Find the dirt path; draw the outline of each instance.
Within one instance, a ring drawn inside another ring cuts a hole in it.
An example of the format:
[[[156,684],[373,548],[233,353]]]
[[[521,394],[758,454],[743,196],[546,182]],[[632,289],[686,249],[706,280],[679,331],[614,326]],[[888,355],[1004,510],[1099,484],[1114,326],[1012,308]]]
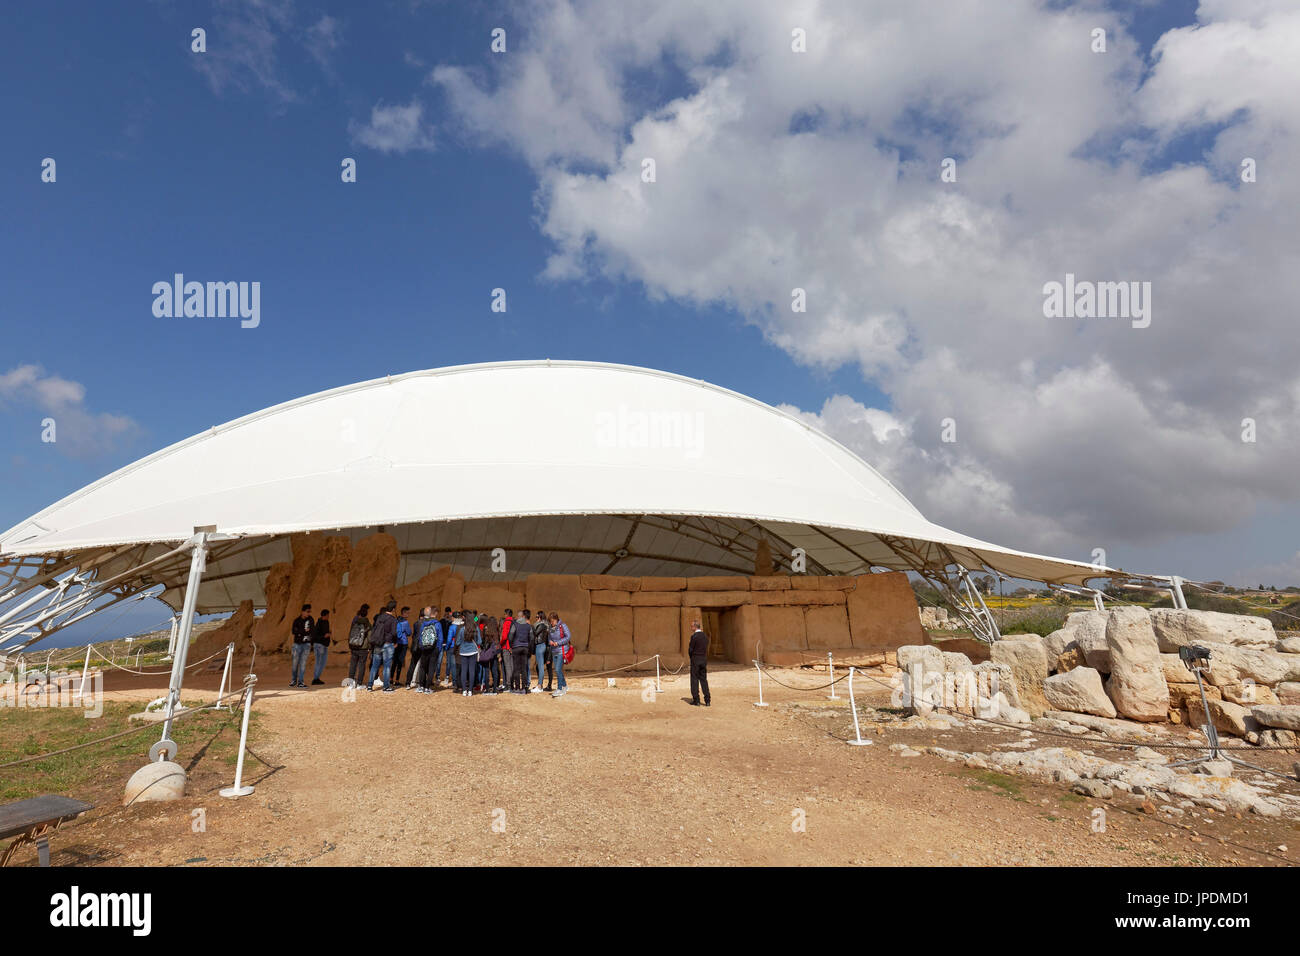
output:
[[[260,663],[257,754],[278,770],[249,762],[257,794],[231,802],[216,795],[230,773],[195,760],[189,795],[182,803],[140,805],[91,815],[60,841],[72,861],[93,862],[96,847],[109,846],[113,864],[589,864],[1165,865],[1294,863],[1300,856],[1300,830],[1294,822],[1198,812],[1178,824],[1139,812],[1133,803],[1087,800],[1056,787],[975,772],[930,755],[904,758],[889,751],[890,742],[987,749],[997,737],[991,732],[882,731],[870,747],[849,747],[837,738],[851,728],[846,701],[825,701],[826,692],[795,692],[764,683],[768,709],[755,708],[753,670],[715,671],[713,707],[689,707],[686,675],[668,680],[654,702],[643,701],[640,675],[608,687],[604,678],[576,679],[562,700],[543,695],[463,698],[456,694],[366,693],[349,703],[340,689],[341,664],[326,670],[327,686],[293,691],[268,675],[288,670],[269,658]],[[825,680],[811,672],[781,672],[784,680],[809,686]],[[1106,833],[1091,832],[1091,812],[1098,804],[1108,810]],[[860,704],[886,706],[884,691],[860,687]],[[157,695],[144,686],[112,688],[114,694]],[[1284,854],[1263,853],[1288,842],[1294,849]],[[197,681],[215,687],[220,674]]]

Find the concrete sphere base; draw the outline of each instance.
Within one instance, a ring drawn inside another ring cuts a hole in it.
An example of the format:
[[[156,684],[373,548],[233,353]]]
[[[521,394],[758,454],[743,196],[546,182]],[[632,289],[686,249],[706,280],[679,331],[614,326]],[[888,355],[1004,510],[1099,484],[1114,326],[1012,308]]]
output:
[[[173,801],[183,798],[187,778],[185,771],[179,764],[169,761],[159,761],[146,764],[135,772],[127,782],[123,804],[128,805],[136,802],[155,801]]]

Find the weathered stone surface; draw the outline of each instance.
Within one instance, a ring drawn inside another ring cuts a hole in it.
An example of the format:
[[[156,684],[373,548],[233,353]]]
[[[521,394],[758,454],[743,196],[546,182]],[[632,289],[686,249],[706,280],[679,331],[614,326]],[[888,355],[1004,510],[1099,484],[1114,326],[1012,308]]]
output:
[[[849,590],[855,588],[855,578],[851,576],[828,576],[794,575],[790,577],[791,587],[797,590]]]
[[[1280,748],[1290,751],[1295,751],[1300,748],[1300,736],[1294,731],[1285,729],[1267,728],[1259,733],[1259,746],[1263,747]]]
[[[627,591],[605,590],[591,590],[590,595],[591,605],[630,605],[631,593]]]
[[[1208,641],[1239,646],[1254,646],[1272,648],[1277,638],[1272,623],[1265,618],[1208,611],[1165,608],[1156,608],[1148,612],[1161,652],[1177,652],[1178,648],[1192,644],[1201,645]]]
[[[186,780],[185,770],[179,764],[169,761],[150,762],[138,770],[128,779],[122,805],[129,805],[140,802],[173,801],[181,799],[184,795]]]
[[[1044,695],[1043,684],[1048,675],[1048,662],[1043,642],[1035,637],[1035,640],[1000,640],[993,643],[990,652],[992,661],[1008,665],[1014,675],[1019,697],[1018,705],[1035,717],[1040,716],[1048,707],[1047,700]]]
[[[1281,703],[1274,692],[1268,686],[1253,683],[1231,684],[1219,688],[1223,699],[1248,707]]]
[[[750,589],[756,591],[787,590],[791,588],[790,577],[785,575],[772,575],[770,576],[755,576],[750,579]]]
[[[1168,684],[1194,682],[1195,678],[1192,672],[1186,668],[1177,654],[1160,653],[1160,661],[1164,678]]]
[[[962,653],[954,652],[941,651],[944,671],[948,673],[964,671],[972,668],[973,664],[969,657]]]
[[[1065,673],[1076,668],[1086,666],[1086,658],[1078,645],[1072,642],[1070,646],[1060,655],[1056,659],[1055,665],[1052,669],[1058,673]]]
[[[1077,646],[1072,628],[1064,627],[1047,635],[1043,640],[1049,661],[1054,661],[1061,657],[1072,644]]]
[[[682,591],[686,589],[687,579],[683,577],[640,577],[640,591]]]
[[[1054,710],[1112,718],[1117,715],[1116,708],[1104,690],[1099,672],[1089,667],[1077,667],[1067,672],[1049,676],[1042,683],[1042,690],[1046,701]]]
[[[680,633],[680,652],[684,657],[688,652],[689,639],[693,632],[692,621],[697,620],[702,620],[702,608],[685,602],[679,611]],[[691,600],[694,595],[687,595],[683,601]]]
[[[633,649],[639,660],[658,654],[665,655],[679,652],[680,644],[680,612],[678,607],[632,607],[632,615]]]
[[[1168,683],[1171,707],[1181,706],[1188,700],[1195,699],[1199,701],[1200,697],[1200,690],[1197,683]],[[1222,700],[1222,694],[1219,688],[1207,684],[1204,689],[1207,699]]]
[[[900,572],[858,575],[852,590],[840,592],[846,600],[852,646],[859,648],[895,648],[908,644],[923,644],[927,638],[917,611],[917,601],[906,575]]]
[[[822,606],[808,607],[805,611],[805,626],[808,648],[814,651],[849,647],[849,628],[846,608],[841,605],[826,605]]]
[[[590,591],[601,591],[605,590],[631,592],[638,591],[641,586],[642,579],[637,577],[612,575],[586,574],[588,575],[579,575],[580,586]]]
[[[1286,681],[1276,685],[1275,690],[1279,703],[1286,705],[1300,705],[1300,682]]]
[[[712,591],[688,591],[683,599],[703,608],[732,607],[751,603],[751,592],[747,590],[741,591],[726,591],[722,590]],[[778,595],[786,592],[767,592],[767,594]]]
[[[192,642],[188,656],[191,661],[198,661],[218,652],[232,642],[236,644],[236,655],[243,656],[251,652],[249,640],[253,628],[257,620],[252,600],[245,600],[231,616],[218,627],[201,635]],[[335,641],[340,639],[336,632]],[[340,627],[336,622],[334,628]],[[342,639],[346,641],[346,634]]]
[[[1137,607],[1123,607],[1110,610],[1107,614],[1105,634],[1111,660],[1111,678],[1107,689],[1120,715],[1141,721],[1164,721],[1168,711],[1169,697],[1157,641],[1146,609]]]
[[[589,592],[581,587],[577,577],[572,575],[534,574],[526,578],[523,602],[530,609],[536,610],[556,611],[569,627],[576,652],[587,650],[591,616],[591,608]]]
[[[448,582],[452,576],[451,567],[444,565],[433,570],[416,580],[395,591],[393,597],[397,602],[399,613],[401,607],[407,606],[413,609],[412,618],[417,617],[426,606],[440,611],[444,604],[442,600]],[[335,631],[333,636],[336,641],[346,641],[346,634],[340,635],[338,629],[347,627],[351,619],[351,614],[345,618],[341,617],[333,625]],[[523,602],[514,601],[510,606],[515,607]]]
[[[648,592],[631,592],[629,603],[633,606],[662,607],[680,607],[682,603],[683,592],[671,591]]]
[[[1249,731],[1258,729],[1248,710],[1240,705],[1221,700],[1208,700],[1210,717],[1216,729],[1222,732],[1243,738]],[[1196,728],[1206,724],[1206,717],[1199,697],[1186,701],[1190,724]]]
[[[751,605],[738,607],[730,617],[730,632],[727,636],[729,654],[733,660],[744,662],[757,659],[758,645],[762,637],[759,608]]]
[[[804,612],[803,608],[783,606],[758,606],[764,654],[765,658],[768,651],[785,652],[802,650],[807,648]]]
[[[944,672],[943,653],[936,647],[925,645],[908,645],[897,648],[897,666],[904,671],[911,672],[915,664],[919,664],[926,672]]]
[[[1296,731],[1300,731],[1300,706],[1292,705],[1260,705],[1252,708],[1251,713],[1256,721],[1264,727]]]
[[[463,598],[467,608],[477,610],[481,613],[501,619],[506,608],[517,610],[523,607],[526,596],[511,588],[504,586],[505,582],[499,584],[486,582],[477,582],[469,581],[464,588]],[[566,620],[572,630],[573,622]],[[563,609],[557,609],[561,612],[563,617]]]
[[[1257,683],[1273,686],[1286,681],[1300,681],[1300,655],[1282,654],[1272,651],[1212,642],[1207,642],[1203,645],[1211,652],[1209,671],[1204,678],[1216,686],[1240,684],[1247,678]]]
[[[588,642],[584,649],[594,654],[634,654],[633,629],[633,608],[627,606],[605,605],[592,605],[590,613],[590,625]]]
[[[709,576],[687,578],[687,590],[694,591],[749,591],[749,577]]]
[[[1293,636],[1278,637],[1274,649],[1282,653],[1300,654],[1300,636],[1291,635]]]
[[[1073,639],[1084,654],[1086,665],[1106,675],[1111,672],[1110,654],[1105,635],[1108,611],[1091,611],[1073,612],[1067,615],[1065,628],[1073,634]]]

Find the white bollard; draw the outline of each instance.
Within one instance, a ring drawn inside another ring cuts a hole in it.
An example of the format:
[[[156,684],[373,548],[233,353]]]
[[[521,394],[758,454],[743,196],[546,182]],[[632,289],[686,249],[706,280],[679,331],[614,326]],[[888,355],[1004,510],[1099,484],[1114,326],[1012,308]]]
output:
[[[848,678],[850,702],[853,718],[855,734],[855,739],[846,741],[848,744],[857,746],[872,745],[873,741],[861,739],[858,715],[856,709],[853,681],[855,670],[851,665]]]
[[[661,694],[663,693],[660,681],[660,654],[655,654],[656,672],[656,676],[655,680],[656,690],[656,694]]]
[[[762,694],[762,671],[759,661],[755,660],[754,662],[758,673],[758,692],[759,700],[753,705],[759,707],[766,707],[769,705],[763,701]]]
[[[245,703],[245,708],[242,721],[239,750],[234,785],[220,790],[220,796],[232,798],[253,794],[255,788],[250,785],[242,785],[242,774],[248,726],[253,700],[253,693],[256,680],[255,675],[250,675]]]
[[[831,652],[828,652],[828,671],[831,683],[830,684],[830,693],[828,699],[834,700],[839,699],[836,694],[835,689],[833,667],[833,656]]]
[[[228,645],[228,650],[221,681],[218,691],[218,699],[214,709],[219,709],[233,710],[233,704],[223,704],[222,697],[226,694],[228,686],[228,680],[232,664],[234,646],[234,641]]]

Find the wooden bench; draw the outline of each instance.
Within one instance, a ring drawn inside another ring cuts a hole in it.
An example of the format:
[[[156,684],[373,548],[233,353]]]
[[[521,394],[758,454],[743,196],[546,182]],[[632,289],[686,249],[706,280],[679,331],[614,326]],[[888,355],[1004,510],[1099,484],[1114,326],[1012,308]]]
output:
[[[8,865],[19,848],[26,845],[36,845],[40,866],[49,867],[48,836],[66,822],[93,808],[93,804],[56,795],[45,795],[0,806],[0,840],[15,837],[0,859],[0,867]]]

